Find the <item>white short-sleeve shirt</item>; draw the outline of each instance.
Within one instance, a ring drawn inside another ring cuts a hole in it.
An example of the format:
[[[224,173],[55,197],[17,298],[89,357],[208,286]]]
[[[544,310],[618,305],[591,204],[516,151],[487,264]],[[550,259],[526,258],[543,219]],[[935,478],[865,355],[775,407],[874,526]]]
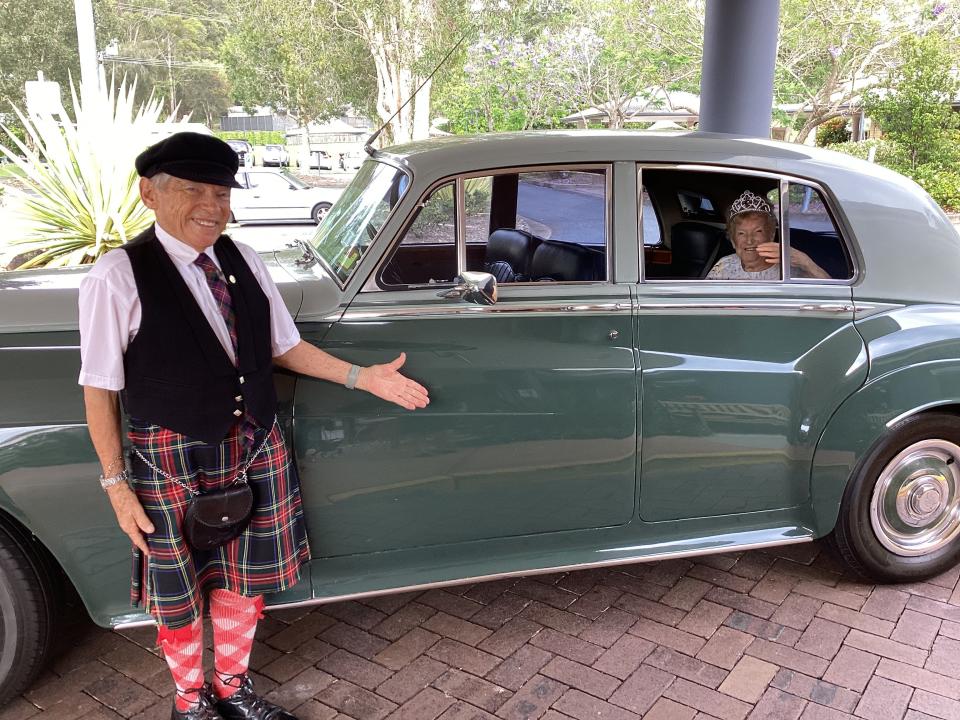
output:
[[[129,256],[121,248],[109,252],[99,259],[81,283],[79,293],[79,323],[81,339],[81,370],[78,381],[82,385],[117,391],[125,387],[123,355],[140,327],[141,308]],[[174,264],[229,357],[234,360],[234,351],[225,322],[217,306],[202,270],[193,263],[199,254],[195,249],[175,238],[159,226],[154,225],[156,236]],[[256,251],[240,242],[235,244],[269,300],[270,310],[272,351],[274,357],[282,355],[299,343],[300,336],[266,267]],[[216,265],[221,267],[212,246],[205,251]]]

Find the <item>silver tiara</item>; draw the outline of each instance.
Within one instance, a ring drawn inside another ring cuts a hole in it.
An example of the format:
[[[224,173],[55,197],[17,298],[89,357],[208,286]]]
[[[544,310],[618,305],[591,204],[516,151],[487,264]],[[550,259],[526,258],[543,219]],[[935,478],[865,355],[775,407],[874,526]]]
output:
[[[773,215],[772,208],[766,200],[746,189],[731,205],[729,211],[729,219],[737,215],[748,212],[758,212]]]

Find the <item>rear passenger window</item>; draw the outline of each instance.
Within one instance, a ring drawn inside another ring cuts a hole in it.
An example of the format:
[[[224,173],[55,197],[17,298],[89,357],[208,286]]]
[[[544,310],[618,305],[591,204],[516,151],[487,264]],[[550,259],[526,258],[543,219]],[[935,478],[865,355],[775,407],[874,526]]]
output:
[[[642,231],[644,242],[644,278],[650,280],[685,280],[777,282],[781,280],[781,263],[779,259],[779,182],[773,178],[728,172],[645,167],[641,171],[642,186],[652,203],[643,202]],[[656,231],[662,234],[662,244],[653,247],[647,240]],[[649,211],[650,206],[656,209],[656,215]]]
[[[812,278],[845,280],[853,277],[853,266],[837,227],[819,190],[808,185],[791,182],[789,186],[787,216],[791,254],[791,277],[799,279]]]
[[[607,277],[607,201],[606,172],[601,169],[562,169],[500,174],[478,178],[468,178],[465,182],[466,223],[467,227],[466,269],[492,273],[500,283],[531,282],[565,282],[604,281]],[[481,235],[484,219],[488,223],[486,236]]]

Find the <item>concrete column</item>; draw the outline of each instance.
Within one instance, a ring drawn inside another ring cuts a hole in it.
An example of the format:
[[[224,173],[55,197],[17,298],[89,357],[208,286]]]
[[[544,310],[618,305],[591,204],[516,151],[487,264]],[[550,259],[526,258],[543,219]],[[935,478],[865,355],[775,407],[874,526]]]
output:
[[[778,36],[779,0],[707,0],[704,37],[703,68],[701,85],[700,130],[769,138],[773,95],[773,82]]]

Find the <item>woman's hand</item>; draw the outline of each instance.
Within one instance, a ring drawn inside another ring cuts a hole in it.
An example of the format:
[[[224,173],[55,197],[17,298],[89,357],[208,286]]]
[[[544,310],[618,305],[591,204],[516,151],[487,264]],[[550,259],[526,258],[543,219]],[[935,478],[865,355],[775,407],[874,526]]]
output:
[[[401,353],[396,359],[386,364],[374,365],[362,368],[356,383],[356,387],[409,410],[426,407],[429,403],[429,393],[421,384],[407,378],[399,372],[406,359],[405,353]]]
[[[766,242],[756,245],[756,253],[766,261],[768,265],[780,266],[781,250],[780,242]]]
[[[790,249],[790,263],[792,269],[799,271],[795,274],[799,277],[829,279],[829,275],[812,260],[809,255],[795,248]],[[780,265],[781,247],[779,243],[773,242],[759,244],[756,249],[758,254],[770,265]]]

